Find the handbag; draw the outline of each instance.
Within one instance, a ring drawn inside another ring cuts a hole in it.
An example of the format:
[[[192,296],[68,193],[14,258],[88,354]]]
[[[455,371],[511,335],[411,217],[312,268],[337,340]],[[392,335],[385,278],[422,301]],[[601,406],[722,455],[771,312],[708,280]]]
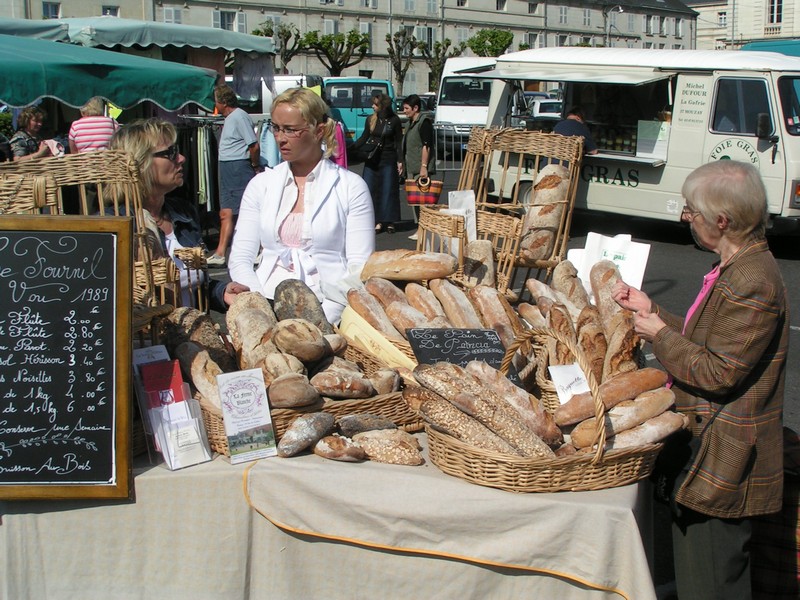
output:
[[[428,177],[421,176],[416,179],[407,179],[405,182],[405,189],[407,196],[407,201],[409,205],[437,204],[443,188],[443,181],[432,180]]]
[[[698,437],[694,437],[688,429],[682,429],[665,440],[664,446],[656,459],[651,478],[654,485],[654,495],[656,500],[671,507],[676,515],[680,515],[681,511],[676,500],[676,495],[692,468],[701,447],[703,436],[724,406],[720,405],[706,424]]]
[[[387,123],[384,121],[380,135],[371,135],[357,148],[358,158],[364,162],[374,163],[379,161],[383,145],[382,138],[386,129]]]

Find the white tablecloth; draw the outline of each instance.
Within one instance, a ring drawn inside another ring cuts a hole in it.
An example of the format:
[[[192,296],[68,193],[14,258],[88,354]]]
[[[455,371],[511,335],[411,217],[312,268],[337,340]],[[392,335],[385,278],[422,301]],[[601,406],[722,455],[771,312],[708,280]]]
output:
[[[96,599],[199,600],[348,598],[410,599],[621,598],[648,600],[655,598],[645,549],[651,532],[649,490],[645,484],[595,492],[547,494],[515,494],[478,486],[442,474],[435,466],[405,467],[373,463],[343,464],[310,455],[289,459],[271,458],[249,465],[233,466],[224,458],[171,473],[163,467],[145,467],[135,471],[136,502],[52,501],[0,502],[0,598],[7,600]]]

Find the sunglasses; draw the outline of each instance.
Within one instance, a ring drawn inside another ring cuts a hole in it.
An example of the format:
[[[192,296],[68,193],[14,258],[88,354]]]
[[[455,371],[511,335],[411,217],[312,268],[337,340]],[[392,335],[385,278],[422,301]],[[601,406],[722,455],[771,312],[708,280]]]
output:
[[[164,150],[152,153],[152,156],[155,157],[165,158],[169,160],[175,162],[179,155],[179,150],[177,145],[172,145]]]

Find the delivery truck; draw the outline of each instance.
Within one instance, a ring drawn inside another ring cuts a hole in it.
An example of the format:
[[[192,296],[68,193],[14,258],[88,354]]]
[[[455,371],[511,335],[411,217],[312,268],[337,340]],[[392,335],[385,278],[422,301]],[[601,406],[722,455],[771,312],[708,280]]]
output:
[[[573,47],[534,49],[499,56],[494,66],[470,75],[493,80],[487,126],[509,126],[513,95],[533,81],[560,81],[565,109],[580,106],[600,152],[583,158],[575,207],[677,222],[684,204],[680,191],[686,176],[696,167],[713,160],[740,160],[757,166],[767,189],[771,233],[797,233],[800,220],[800,59],[769,52],[750,52]],[[531,163],[522,176],[520,198],[526,197],[536,170]],[[499,184],[500,159],[496,156],[491,179]],[[506,177],[511,186],[516,177]],[[514,190],[503,190],[507,198]]]

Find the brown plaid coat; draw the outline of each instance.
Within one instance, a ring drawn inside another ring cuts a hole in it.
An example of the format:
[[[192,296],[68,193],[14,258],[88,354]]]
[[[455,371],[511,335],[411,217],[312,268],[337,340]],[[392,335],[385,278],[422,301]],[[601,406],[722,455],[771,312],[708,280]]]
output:
[[[687,324],[685,336],[681,334],[682,319],[657,307],[658,313],[667,324],[652,340],[655,356],[675,380],[676,408],[689,416],[691,429],[696,436],[721,403],[724,407],[706,433],[694,465],[677,495],[678,502],[701,513],[721,518],[737,518],[773,513],[781,509],[783,477],[782,446],[782,414],[785,368],[789,338],[789,320],[786,290],[777,265],[765,240],[748,243],[724,266],[714,287]]]

